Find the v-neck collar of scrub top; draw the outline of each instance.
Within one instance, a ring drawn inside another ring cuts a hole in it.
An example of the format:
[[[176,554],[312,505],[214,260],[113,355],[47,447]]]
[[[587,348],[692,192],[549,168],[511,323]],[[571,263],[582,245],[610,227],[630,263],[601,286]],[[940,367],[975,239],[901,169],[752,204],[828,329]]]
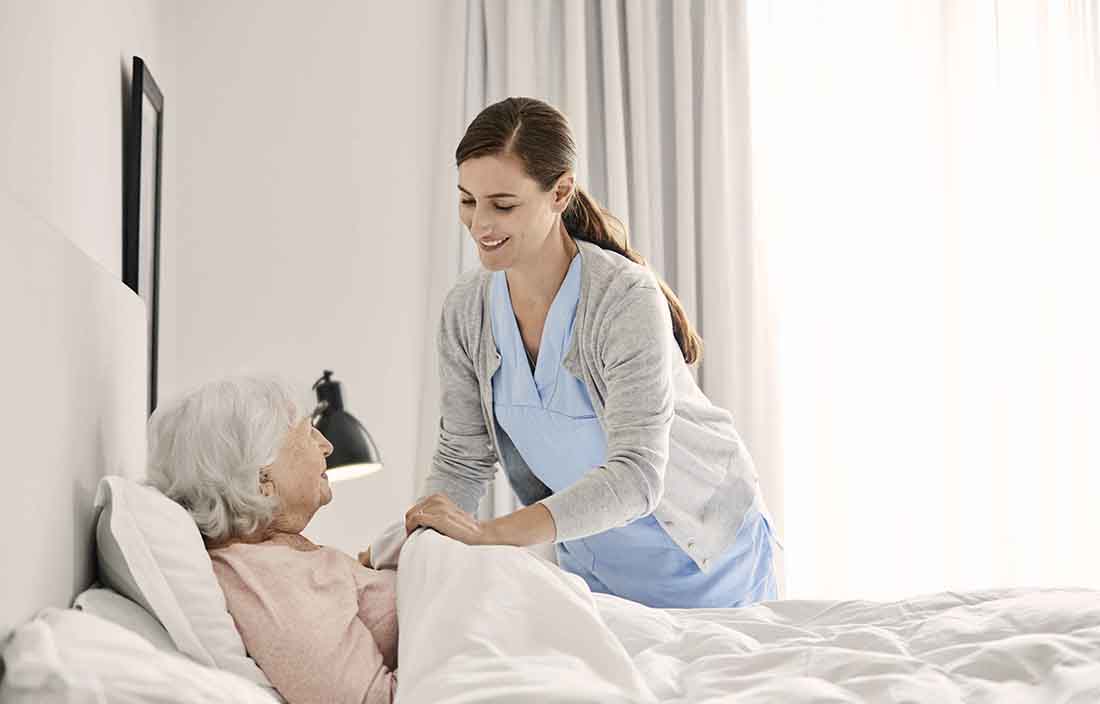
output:
[[[576,312],[581,292],[581,257],[579,251],[573,256],[568,270],[550,306],[543,326],[535,368],[532,373],[512,303],[505,271],[493,272],[491,296],[503,305],[491,305],[492,315],[502,339],[495,340],[498,346],[511,345],[511,357],[518,362],[514,365],[513,395],[510,401],[513,405],[532,405],[545,408],[552,398],[565,358],[575,345],[565,346],[571,342]]]

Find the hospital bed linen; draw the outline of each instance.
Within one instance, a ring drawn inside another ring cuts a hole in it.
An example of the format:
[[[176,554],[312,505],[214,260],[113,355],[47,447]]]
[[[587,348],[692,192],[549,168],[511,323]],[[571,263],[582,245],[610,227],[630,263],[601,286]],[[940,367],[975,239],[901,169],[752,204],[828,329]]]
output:
[[[636,704],[656,701],[617,637],[604,624],[585,581],[529,551],[507,546],[467,546],[428,529],[419,529],[403,544],[398,571],[399,668],[396,704],[443,704],[465,702],[513,704],[517,702]]]
[[[399,664],[398,704],[496,702],[657,702],[699,704],[710,701],[765,702],[925,701],[930,702],[1100,702],[1100,592],[1081,589],[1023,589],[925,595],[899,602],[778,600],[740,609],[653,609],[618,597],[590,592],[583,581],[526,550],[500,546],[467,546],[427,529],[416,531],[402,549],[398,574]]]
[[[997,703],[1057,702],[1081,704],[1100,702],[1100,591],[1065,589],[1018,589],[926,595],[895,602],[845,601],[771,601],[740,609],[652,609],[612,596],[593,594],[606,625],[620,640],[659,701],[674,704],[715,701],[736,693],[737,704],[763,702],[865,702]]]

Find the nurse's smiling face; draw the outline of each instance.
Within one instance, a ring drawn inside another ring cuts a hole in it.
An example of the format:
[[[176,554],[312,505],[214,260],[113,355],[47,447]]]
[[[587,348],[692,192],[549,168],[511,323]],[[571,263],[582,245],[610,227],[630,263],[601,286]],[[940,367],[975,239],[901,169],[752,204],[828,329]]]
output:
[[[559,178],[556,187],[547,192],[541,190],[537,182],[526,174],[519,159],[509,153],[468,159],[459,166],[459,218],[467,228],[475,242],[483,266],[490,271],[505,270],[527,262],[536,262],[548,239],[560,227],[560,216],[567,204],[573,185],[573,175],[568,173]]]

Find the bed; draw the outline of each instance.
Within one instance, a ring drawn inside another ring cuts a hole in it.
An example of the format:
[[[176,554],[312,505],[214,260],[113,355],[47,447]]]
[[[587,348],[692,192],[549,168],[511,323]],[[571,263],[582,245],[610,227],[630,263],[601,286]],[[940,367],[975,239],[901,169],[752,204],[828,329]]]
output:
[[[418,529],[402,548],[397,574],[399,638],[396,704],[452,704],[530,702],[578,703],[833,702],[1100,702],[1100,592],[1083,589],[1013,589],[924,595],[896,602],[780,600],[738,609],[653,609],[618,597],[590,592],[585,582],[531,551],[505,546],[467,546],[429,529]],[[161,569],[162,584],[203,612],[189,616],[166,611],[154,586],[127,598],[106,588],[94,588],[78,595],[77,606],[107,620],[80,626],[72,609],[50,609],[17,631],[9,652],[11,673],[0,688],[4,703],[94,701],[223,702],[266,704],[282,701],[248,660],[240,641],[229,655],[202,647],[226,638],[202,633],[220,614],[230,634],[234,630],[213,583],[206,597],[170,581],[193,582],[179,571],[181,562],[208,562],[197,536],[167,543],[171,567]],[[142,509],[126,520],[150,525],[189,520],[181,508],[175,516]],[[115,515],[119,514],[121,478],[109,477],[102,483],[115,485]],[[166,546],[142,545],[142,553],[164,552]],[[191,625],[179,630],[180,618],[191,618]],[[136,485],[128,491],[156,492]]]
[[[525,549],[464,545],[422,528],[404,545],[398,569],[399,657],[397,704],[466,704],[486,702],[800,702],[913,701],[924,702],[1100,702],[1100,591],[1064,588],[929,594],[891,603],[860,601],[775,601],[741,609],[697,610],[653,609],[588,590],[583,581]],[[96,564],[97,513],[92,499],[107,477],[141,479],[144,447],[144,309],[118,280],[0,195],[0,222],[10,256],[0,260],[0,304],[12,335],[37,342],[17,350],[28,371],[45,368],[66,373],[16,375],[10,382],[18,403],[9,405],[2,420],[26,432],[0,478],[18,502],[0,514],[0,541],[6,562],[0,605],[1,701],[49,701],[277,702],[278,696],[260,686],[239,641],[230,657],[204,657],[204,644],[180,637],[180,624],[113,590],[87,588],[108,577]],[[200,600],[207,621],[230,622],[215,600]],[[193,542],[170,553],[193,552],[196,564],[206,556]],[[24,304],[28,291],[51,303],[31,308]],[[23,423],[26,417],[51,418],[50,423]],[[161,588],[178,587],[169,575]]]

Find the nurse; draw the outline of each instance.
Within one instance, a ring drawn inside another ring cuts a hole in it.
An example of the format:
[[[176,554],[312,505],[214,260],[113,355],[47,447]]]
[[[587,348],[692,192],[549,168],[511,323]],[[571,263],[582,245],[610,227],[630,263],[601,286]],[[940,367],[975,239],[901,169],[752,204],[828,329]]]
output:
[[[559,566],[583,578],[592,589],[656,607],[735,607],[778,597],[772,558],[776,543],[753,463],[729,412],[708,402],[687,367],[699,360],[701,343],[676,296],[626,243],[623,227],[575,183],[576,146],[565,115],[536,99],[512,97],[487,107],[472,121],[457,149],[459,216],[476,244],[482,267],[463,276],[446,297],[439,328],[441,411],[438,445],[423,496],[406,512],[404,534],[424,525],[467,544],[531,545],[554,542]],[[483,523],[473,516],[499,463],[525,508]]]

